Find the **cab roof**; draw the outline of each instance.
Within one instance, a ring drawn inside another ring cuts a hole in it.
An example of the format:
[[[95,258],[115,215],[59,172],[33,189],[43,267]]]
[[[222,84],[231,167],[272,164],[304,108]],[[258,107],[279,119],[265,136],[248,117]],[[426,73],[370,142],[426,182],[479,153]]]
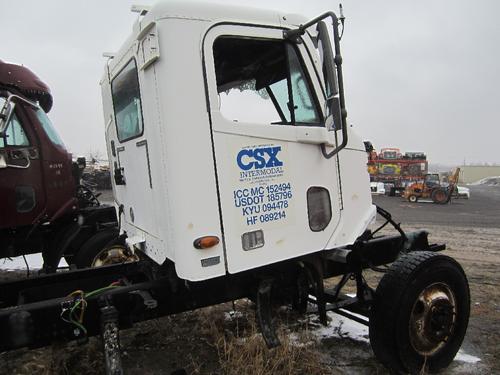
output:
[[[294,28],[308,20],[304,17],[296,14],[287,14],[274,10],[217,3],[210,3],[195,1],[185,1],[168,0],[159,2],[150,8],[144,16],[140,16],[134,25],[132,33],[115,55],[113,60],[108,63],[111,70],[115,65],[120,63],[121,58],[144,29],[152,22],[165,19],[177,19],[196,20],[213,24],[225,22],[264,25],[287,28]]]
[[[210,3],[195,1],[173,1],[162,1],[153,6],[145,17],[149,16],[156,20],[166,18],[178,18],[203,20],[212,22],[225,21],[233,21],[249,23],[264,24],[279,26],[294,25],[308,21],[300,15],[283,14],[275,10],[263,9],[252,7],[233,5],[229,5],[218,3]]]

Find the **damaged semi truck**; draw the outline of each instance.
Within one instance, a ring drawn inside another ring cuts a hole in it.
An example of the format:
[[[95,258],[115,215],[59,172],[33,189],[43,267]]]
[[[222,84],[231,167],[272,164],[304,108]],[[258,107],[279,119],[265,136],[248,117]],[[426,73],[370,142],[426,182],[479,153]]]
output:
[[[115,209],[109,205],[101,205],[92,191],[80,184],[81,173],[85,165],[81,163],[72,162],[72,158],[52,124],[47,114],[52,108],[53,100],[49,87],[26,67],[0,61],[0,258],[11,257],[41,252],[44,262],[43,270],[48,273],[56,271],[61,257],[65,257],[67,262],[81,268],[91,266],[93,258],[99,253],[103,246],[117,235]]]
[[[326,312],[330,310],[369,326],[370,340],[375,355],[387,367],[398,373],[439,370],[452,362],[464,338],[469,316],[469,287],[463,270],[455,260],[438,252],[446,246],[429,243],[426,231],[405,233],[387,211],[372,205],[364,144],[347,124],[339,36],[344,20],[329,11],[309,21],[301,16],[223,5],[165,2],[150,8],[136,8],[140,15],[129,38],[118,52],[110,56],[101,82],[108,152],[113,174],[113,188],[120,234],[110,248],[140,254],[141,261],[62,273],[0,285],[0,330],[0,350],[47,345],[55,339],[73,339],[102,334],[108,373],[121,373],[118,329],[130,327],[135,322],[242,298],[249,298],[256,304],[256,317],[265,341],[270,348],[280,345],[273,322],[273,308],[285,305],[302,313],[316,313],[323,324],[328,324]],[[397,230],[395,235],[381,236],[369,229],[377,213]],[[379,285],[369,285],[363,274],[368,269],[384,273]],[[344,285],[354,279],[357,290],[355,296],[344,293]],[[325,280],[337,277],[334,288],[325,288]]]

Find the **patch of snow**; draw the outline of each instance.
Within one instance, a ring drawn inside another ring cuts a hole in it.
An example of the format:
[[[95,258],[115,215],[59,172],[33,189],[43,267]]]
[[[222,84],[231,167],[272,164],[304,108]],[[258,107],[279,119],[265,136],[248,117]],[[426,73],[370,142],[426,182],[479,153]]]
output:
[[[469,185],[482,185],[495,186],[500,185],[500,176],[490,176],[492,177],[487,177],[472,183],[467,184]]]
[[[348,338],[365,343],[369,343],[369,331],[367,326],[331,312],[327,313],[329,319],[331,319],[327,327],[320,325],[311,327],[310,331],[313,336],[320,340],[326,338],[334,337],[343,338]],[[461,348],[453,360],[457,361],[471,363],[476,363],[482,360],[475,356],[465,353]],[[354,314],[354,315],[358,316],[360,315]]]
[[[226,321],[232,320],[236,318],[241,318],[243,317],[243,313],[240,311],[236,311],[232,310],[228,312],[226,312],[224,313],[224,317]]]
[[[295,332],[291,332],[288,336],[289,339],[292,346],[299,347],[299,348],[308,347],[314,344],[314,340],[303,340],[305,339]]]
[[[25,262],[22,256],[17,257],[0,259],[0,270],[25,270],[26,266]],[[43,265],[43,260],[41,254],[29,254],[25,256],[30,269],[41,269]],[[63,267],[68,266],[63,258],[58,266]]]
[[[475,356],[471,355],[465,353],[460,349],[454,359],[455,361],[459,361],[469,363],[477,363],[477,362],[481,361],[481,359]]]
[[[321,325],[316,328],[315,327],[311,328],[311,333],[319,339],[332,337],[345,338],[350,338],[354,340],[369,343],[368,327],[364,325],[339,315],[332,312],[328,312],[327,315],[330,320],[329,324],[325,327]]]

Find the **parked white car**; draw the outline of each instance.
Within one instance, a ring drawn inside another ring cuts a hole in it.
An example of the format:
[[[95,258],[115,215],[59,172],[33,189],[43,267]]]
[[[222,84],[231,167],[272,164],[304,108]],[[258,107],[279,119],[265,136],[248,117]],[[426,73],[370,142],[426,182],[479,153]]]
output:
[[[384,183],[380,182],[371,182],[370,185],[372,194],[385,194],[385,187]]]
[[[470,197],[470,189],[466,187],[457,186],[457,189],[458,197],[461,198],[469,199]]]

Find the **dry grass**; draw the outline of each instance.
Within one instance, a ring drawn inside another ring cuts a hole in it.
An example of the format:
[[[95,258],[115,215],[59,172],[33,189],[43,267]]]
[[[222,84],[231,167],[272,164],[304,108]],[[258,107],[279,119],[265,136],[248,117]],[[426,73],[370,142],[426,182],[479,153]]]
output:
[[[55,344],[50,347],[34,350],[22,349],[14,352],[4,353],[4,358],[0,358],[0,363],[4,362],[2,367],[1,365],[0,373],[19,374],[56,375],[91,374],[104,374],[103,361],[103,356],[101,352],[101,345],[99,340],[95,338],[90,340],[87,345],[79,346],[74,343],[66,344]],[[18,361],[19,356],[22,360]]]
[[[277,326],[280,326],[278,333],[281,343],[279,347],[272,349],[268,349],[255,323],[254,312],[250,303],[241,300],[238,304],[237,313],[231,318],[221,312],[219,308],[208,308],[200,311],[202,330],[217,350],[221,372],[227,375],[308,374],[314,375],[319,374],[333,374],[332,370],[328,368],[322,359],[316,343],[312,339],[308,332],[296,326],[283,324],[288,318],[287,314],[280,314]]]
[[[138,324],[135,329],[122,331],[122,350],[126,374],[169,374],[172,370],[183,368],[189,374],[249,375],[336,374],[320,350],[319,345],[308,331],[306,323],[297,323],[297,317],[286,310],[277,311],[278,320],[277,325],[281,346],[273,349],[268,349],[255,322],[254,306],[249,301],[238,301],[236,305],[236,313],[231,316],[232,308],[231,304],[219,305]],[[91,338],[88,344],[79,346],[74,343],[57,345],[39,350],[24,350],[2,354],[7,366],[0,370],[0,374],[38,374],[42,375],[57,374],[104,374],[103,361],[100,338]]]

